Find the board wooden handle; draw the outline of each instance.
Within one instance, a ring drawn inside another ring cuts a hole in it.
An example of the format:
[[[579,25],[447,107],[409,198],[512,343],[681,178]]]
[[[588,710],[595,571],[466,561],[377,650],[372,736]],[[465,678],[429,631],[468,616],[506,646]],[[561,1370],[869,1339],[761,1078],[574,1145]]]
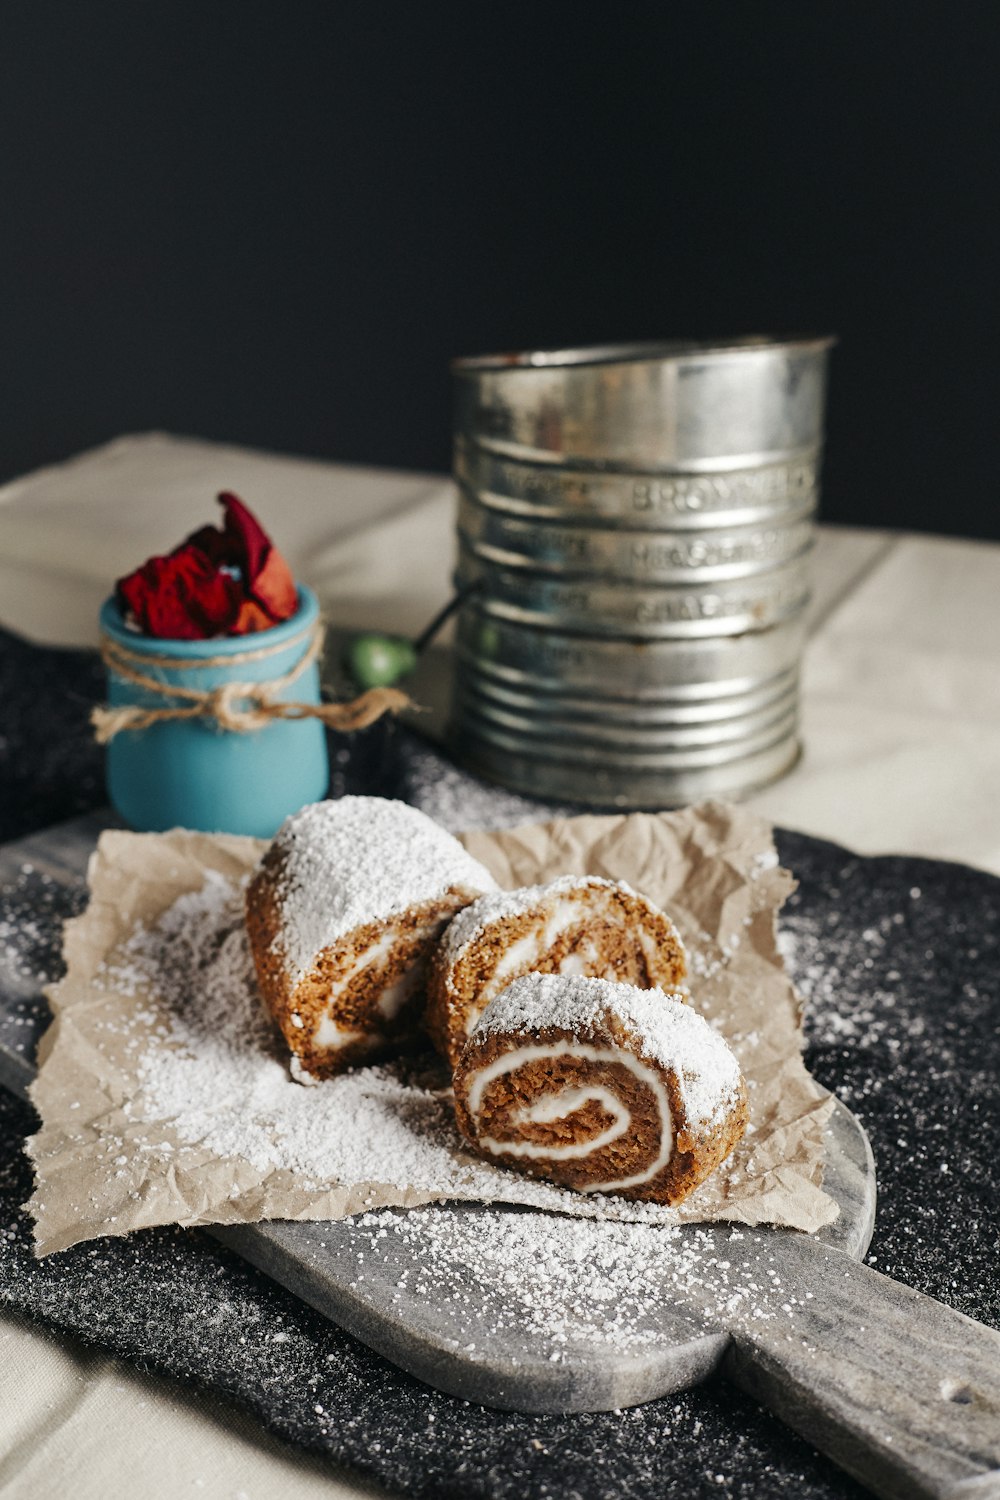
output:
[[[796,1275],[789,1259],[782,1262],[782,1281],[809,1291],[797,1294],[795,1307],[777,1301],[774,1312],[736,1328],[722,1366],[726,1375],[885,1500],[974,1500],[1000,1497],[1000,1334],[806,1236],[795,1238]]]

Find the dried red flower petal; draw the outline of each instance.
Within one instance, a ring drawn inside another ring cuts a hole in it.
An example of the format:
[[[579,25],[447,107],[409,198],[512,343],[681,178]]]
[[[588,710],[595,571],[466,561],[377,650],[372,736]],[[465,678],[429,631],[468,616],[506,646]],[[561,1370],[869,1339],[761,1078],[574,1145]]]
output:
[[[298,607],[298,595],[291,569],[249,509],[233,493],[225,492],[218,497],[225,509],[224,530],[208,524],[193,533],[169,556],[153,558],[116,584],[118,602],[144,633],[161,638],[200,639],[227,634],[239,635],[266,629],[293,616]]]
[[[230,561],[241,569],[247,596],[261,606],[269,618],[269,623],[278,623],[291,617],[298,607],[298,597],[293,575],[283,557],[251,512],[233,492],[223,492],[217,497],[225,509],[225,534],[231,546]]]
[[[117,582],[117,595],[122,609],[131,613],[142,632],[158,638],[199,639],[228,633],[238,616],[242,592],[239,580],[215,566],[197,546],[185,544],[170,556],[150,558],[141,568]]]
[[[265,610],[253,600],[244,599],[240,605],[239,611],[235,621],[228,632],[232,635],[240,635],[252,633],[271,627],[275,622]]]
[[[247,581],[250,585],[261,570],[273,545],[269,537],[243,502],[233,492],[221,492],[217,497],[225,510],[225,536],[230,548],[231,556],[243,570]]]
[[[179,552],[190,545],[201,551],[210,562],[216,566],[239,567],[239,560],[234,551],[229,537],[220,529],[212,525],[205,525],[186,538],[174,552]]]
[[[272,548],[261,570],[248,588],[252,597],[267,613],[274,624],[290,618],[298,609],[298,594],[294,578],[288,565],[282,555],[276,548]]]

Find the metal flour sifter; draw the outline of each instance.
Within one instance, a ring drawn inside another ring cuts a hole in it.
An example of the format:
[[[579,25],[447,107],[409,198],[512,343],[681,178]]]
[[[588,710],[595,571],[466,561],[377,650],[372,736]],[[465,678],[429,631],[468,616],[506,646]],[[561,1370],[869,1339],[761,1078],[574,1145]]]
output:
[[[459,613],[450,735],[455,754],[469,767],[524,794],[606,806],[653,807],[745,793],[784,774],[798,757],[798,678],[815,522],[829,338],[741,339],[728,344],[638,344],[464,359],[455,363],[455,473],[460,492],[458,584],[472,589]]]

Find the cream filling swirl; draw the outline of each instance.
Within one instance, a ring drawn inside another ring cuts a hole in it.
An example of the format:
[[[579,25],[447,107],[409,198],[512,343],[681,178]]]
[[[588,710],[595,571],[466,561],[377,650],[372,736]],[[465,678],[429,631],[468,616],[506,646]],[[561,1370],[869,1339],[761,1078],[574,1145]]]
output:
[[[478,1120],[485,1091],[491,1083],[531,1061],[571,1057],[597,1063],[618,1063],[629,1069],[655,1096],[660,1116],[660,1146],[655,1160],[643,1171],[615,1181],[594,1181],[581,1187],[584,1192],[616,1192],[645,1183],[657,1175],[669,1162],[673,1148],[673,1121],[666,1090],[655,1071],[630,1054],[611,1047],[597,1047],[589,1043],[567,1042],[523,1045],[499,1056],[476,1074],[469,1088],[468,1107],[474,1121]],[[612,1123],[595,1137],[551,1148],[531,1141],[502,1140],[487,1136],[477,1136],[478,1144],[494,1154],[551,1160],[582,1159],[620,1138],[631,1126],[631,1113],[621,1100],[599,1084],[568,1086],[545,1095],[521,1108],[513,1118],[513,1124],[543,1124],[567,1117],[594,1099],[612,1116]]]

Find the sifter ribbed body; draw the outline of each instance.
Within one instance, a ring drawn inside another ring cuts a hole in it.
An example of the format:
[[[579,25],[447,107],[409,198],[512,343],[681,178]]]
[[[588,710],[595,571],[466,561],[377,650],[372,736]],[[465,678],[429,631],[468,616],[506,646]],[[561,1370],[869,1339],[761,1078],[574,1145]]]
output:
[[[457,756],[481,774],[528,795],[620,807],[673,806],[710,795],[738,796],[781,776],[798,758],[798,680],[815,524],[829,339],[750,340],[728,345],[632,345],[459,361],[456,365],[455,475],[460,490],[458,583],[470,591],[459,615],[450,736]]]

